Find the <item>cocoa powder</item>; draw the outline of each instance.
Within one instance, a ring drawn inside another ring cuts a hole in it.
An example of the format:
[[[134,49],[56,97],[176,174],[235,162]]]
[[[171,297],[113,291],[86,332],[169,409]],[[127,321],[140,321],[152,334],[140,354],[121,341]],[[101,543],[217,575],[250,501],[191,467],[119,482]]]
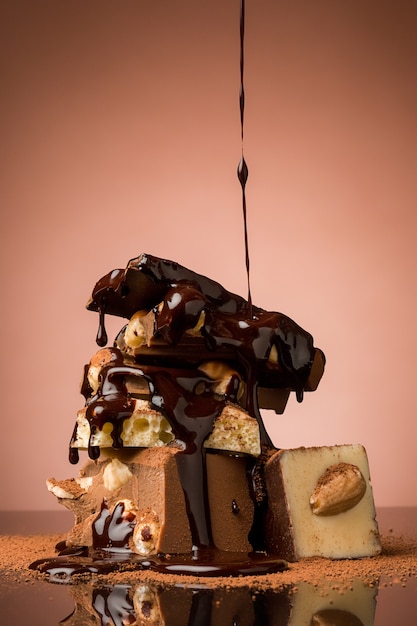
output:
[[[396,535],[389,533],[382,537],[383,552],[380,556],[360,559],[331,561],[323,558],[308,558],[295,563],[290,563],[288,570],[281,573],[262,576],[200,578],[189,576],[170,575],[147,571],[130,570],[114,572],[105,576],[78,575],[71,578],[70,584],[84,583],[88,580],[94,583],[125,584],[152,583],[159,586],[190,585],[201,583],[208,587],[228,588],[248,587],[261,590],[279,590],[290,586],[296,589],[297,583],[306,582],[316,585],[333,582],[340,590],[349,589],[354,579],[359,579],[370,586],[379,585],[400,585],[405,586],[417,580],[417,541],[406,535]],[[55,547],[66,535],[56,535],[8,536],[0,536],[0,573],[2,581],[12,584],[17,582],[29,584],[42,575],[29,569],[30,563],[38,559],[52,557],[55,553]]]

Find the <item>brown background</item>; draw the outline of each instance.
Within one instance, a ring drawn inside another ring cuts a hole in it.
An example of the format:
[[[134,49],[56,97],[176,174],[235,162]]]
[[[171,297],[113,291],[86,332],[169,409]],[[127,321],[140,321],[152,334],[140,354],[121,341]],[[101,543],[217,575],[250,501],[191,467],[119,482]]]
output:
[[[78,471],[67,462],[67,447],[77,411],[83,404],[78,388],[83,366],[94,352],[97,317],[83,308],[96,279],[143,251],[172,259],[222,282],[228,289],[246,296],[241,195],[235,172],[241,151],[238,105],[239,71],[239,0],[40,0],[3,0],[1,7],[2,76],[1,81],[1,218],[2,308],[0,509],[50,509],[58,507],[43,485],[46,477],[64,478]],[[250,173],[247,187],[253,303],[288,314],[312,333],[329,361],[320,389],[299,405],[292,397],[284,416],[264,415],[275,444],[281,447],[362,442],[368,451],[377,505],[417,505],[416,408],[416,118],[417,4],[412,0],[247,0],[245,153]],[[110,336],[123,324],[115,320]]]

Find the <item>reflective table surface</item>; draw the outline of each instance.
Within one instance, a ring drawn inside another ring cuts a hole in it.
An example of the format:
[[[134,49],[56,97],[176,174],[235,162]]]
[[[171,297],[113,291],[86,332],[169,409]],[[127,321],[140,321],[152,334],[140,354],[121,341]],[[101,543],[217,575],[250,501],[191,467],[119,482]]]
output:
[[[356,579],[342,594],[339,585],[334,582],[322,586],[305,582],[281,591],[254,593],[247,588],[184,587],[178,586],[161,590],[155,586],[141,583],[95,586],[93,581],[79,586],[49,583],[34,578],[32,573],[6,580],[0,569],[0,626],[40,625],[89,626],[125,626],[129,624],[156,626],[377,626],[391,626],[396,623],[406,626],[417,626],[417,577],[413,574],[406,583],[393,578],[388,582],[379,580],[372,586]],[[0,535],[24,535],[63,533],[71,527],[72,516],[66,512],[43,513],[39,512],[24,513],[0,512]],[[392,533],[417,538],[417,509],[406,508],[398,509],[385,508],[378,510],[378,519],[381,535]]]

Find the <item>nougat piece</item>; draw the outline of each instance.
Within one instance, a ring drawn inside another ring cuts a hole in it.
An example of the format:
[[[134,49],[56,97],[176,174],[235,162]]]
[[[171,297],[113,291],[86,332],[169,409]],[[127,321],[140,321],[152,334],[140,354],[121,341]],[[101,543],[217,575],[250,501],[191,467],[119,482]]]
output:
[[[366,451],[361,444],[325,447],[302,448],[277,451],[267,462],[265,468],[265,480],[268,497],[268,507],[265,532],[268,550],[276,553],[287,560],[294,561],[304,557],[319,556],[333,559],[354,558],[377,555],[381,552],[381,548]]]

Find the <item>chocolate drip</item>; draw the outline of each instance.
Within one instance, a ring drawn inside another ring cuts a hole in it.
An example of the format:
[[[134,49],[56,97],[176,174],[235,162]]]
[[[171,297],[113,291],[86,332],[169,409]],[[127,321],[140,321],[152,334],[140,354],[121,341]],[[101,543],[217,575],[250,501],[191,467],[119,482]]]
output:
[[[106,296],[106,313],[129,318],[140,309],[155,309],[155,332],[163,336],[171,345],[178,345],[184,337],[185,332],[198,321],[199,315],[203,312],[205,316],[200,332],[209,350],[213,351],[225,349],[233,351],[236,361],[247,361],[254,375],[250,379],[273,388],[303,389],[313,361],[315,352],[311,335],[286,316],[276,312],[268,312],[258,307],[252,306],[252,316],[248,317],[248,302],[241,297],[226,290],[218,283],[172,262],[147,255],[142,255],[130,261],[125,271],[115,270],[101,279],[94,289],[88,308],[99,312],[104,292]],[[277,349],[279,360],[272,376],[265,369],[266,362],[273,347]],[[157,307],[162,301],[162,308],[159,312]]]
[[[104,501],[100,513],[95,520],[92,527],[93,539],[93,546],[95,549],[128,548],[128,544],[129,540],[132,535],[135,522],[135,516],[127,511],[123,502],[118,503],[111,514]]]
[[[151,403],[155,409],[164,413],[170,424],[176,437],[183,444],[183,451],[177,457],[179,475],[185,495],[193,543],[198,548],[212,545],[207,493],[204,441],[213,429],[214,421],[226,404],[228,397],[217,397],[210,389],[211,379],[190,369],[164,369],[153,366],[134,367],[120,364],[123,360],[120,351],[113,349],[112,353],[119,356],[113,362],[102,370],[100,384],[97,393],[87,404],[87,415],[91,430],[90,442],[97,429],[101,430],[107,422],[114,426],[111,434],[115,449],[124,446],[121,436],[124,420],[132,415],[134,406],[126,391],[125,384],[126,375],[135,376],[147,379],[151,396]],[[97,449],[89,444],[89,454],[92,459],[97,458]],[[236,401],[236,397],[230,397]]]
[[[176,375],[175,382],[170,374],[166,375],[166,370],[156,370],[152,378],[154,389],[152,397],[152,404],[164,413],[171,425],[175,434],[180,437],[185,446],[184,450],[177,456],[177,465],[180,479],[185,497],[193,544],[197,548],[207,548],[213,545],[211,532],[207,490],[207,483],[204,442],[213,429],[214,421],[225,405],[225,401],[216,399],[209,391],[209,379],[204,376],[197,376],[189,372],[185,372],[185,376]],[[194,392],[200,388],[199,393]]]
[[[108,342],[108,338],[105,327],[105,307],[106,307],[104,298],[103,297],[99,307],[99,325],[97,334],[96,338],[96,342],[100,347],[104,347]]]

